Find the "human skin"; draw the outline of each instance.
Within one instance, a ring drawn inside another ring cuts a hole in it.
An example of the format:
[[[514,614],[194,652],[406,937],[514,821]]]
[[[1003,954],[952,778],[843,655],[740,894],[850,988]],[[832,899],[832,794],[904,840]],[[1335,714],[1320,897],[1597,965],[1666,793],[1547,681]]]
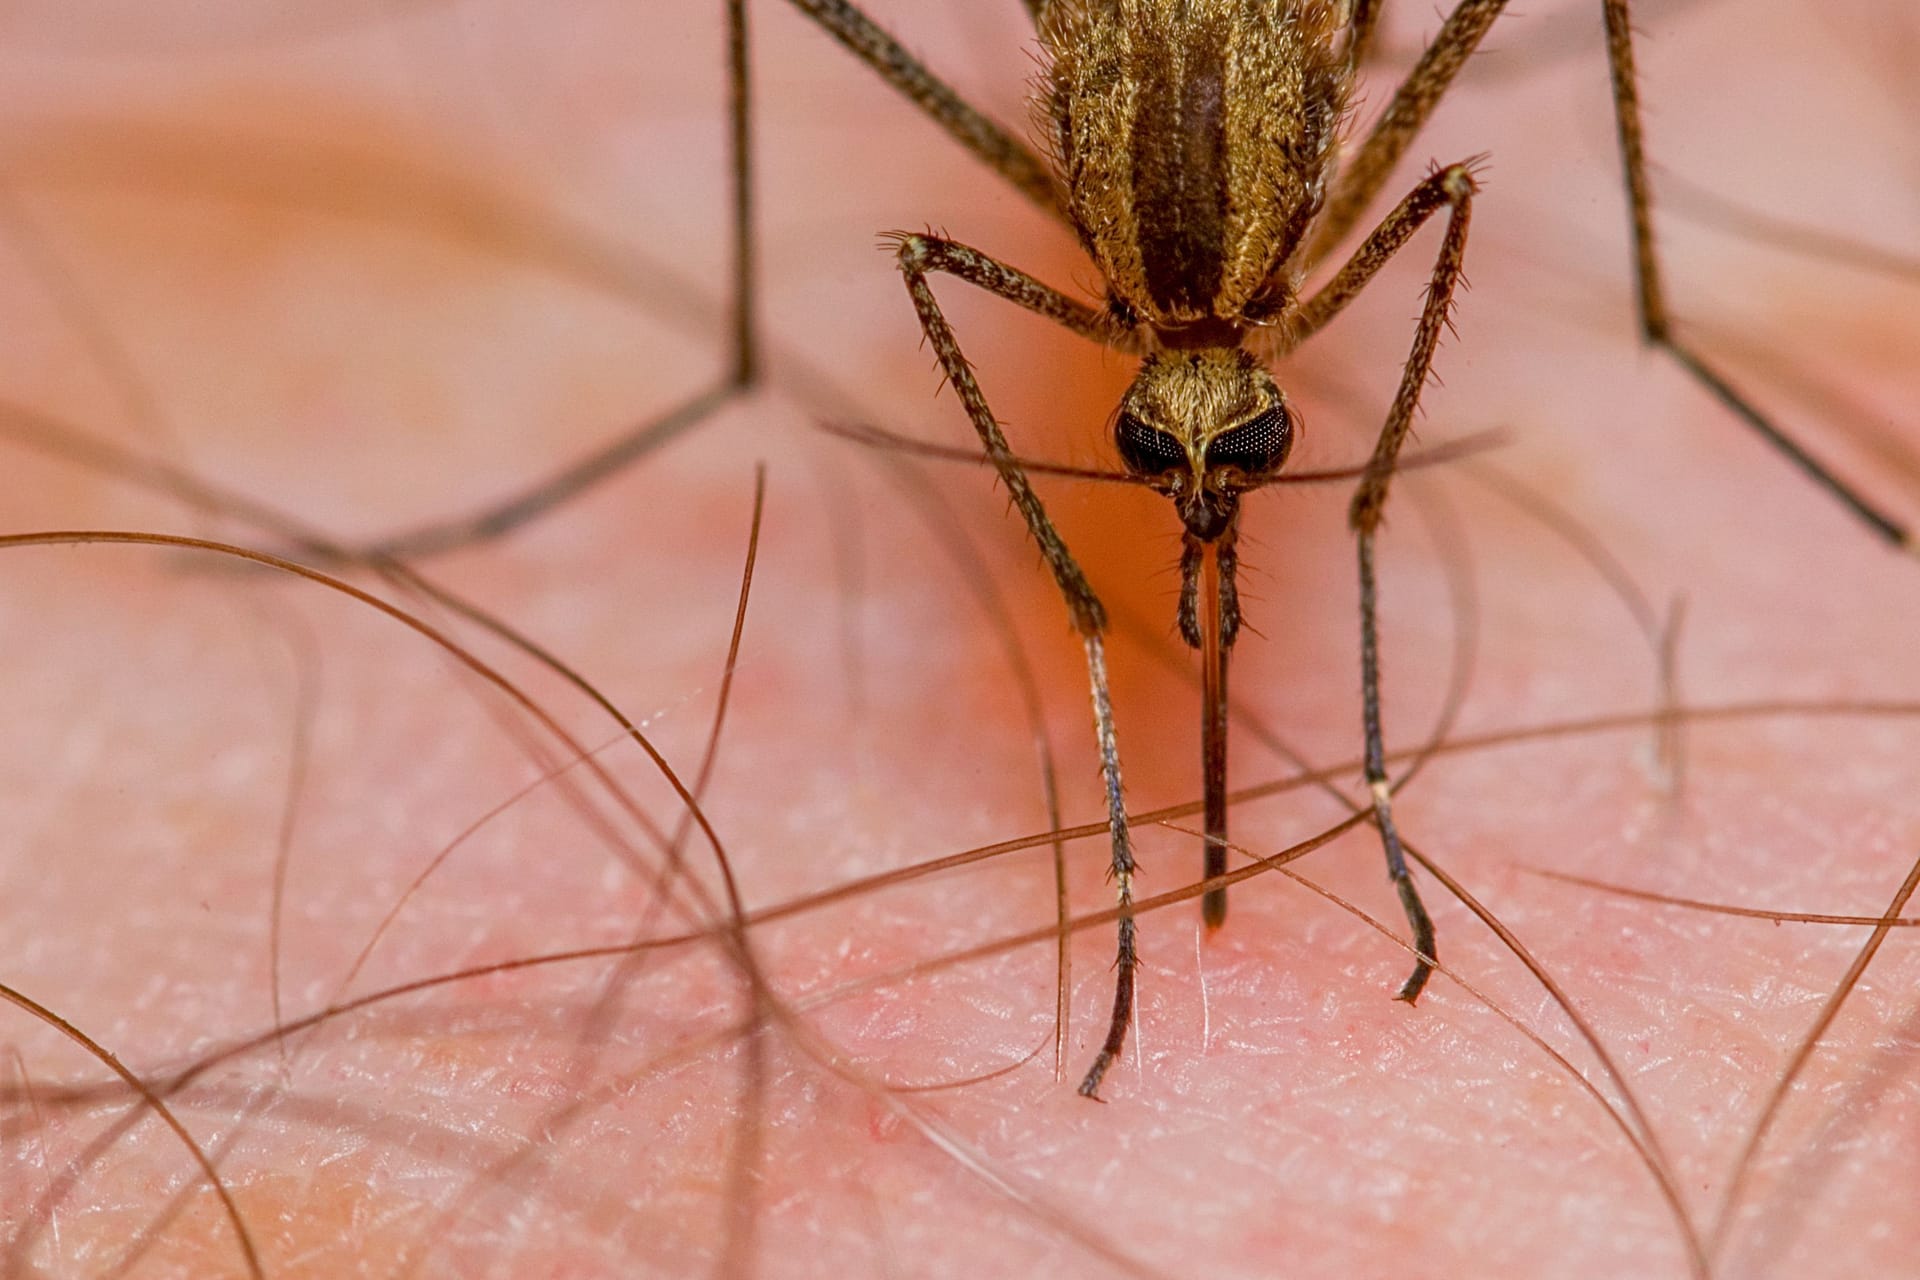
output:
[[[657,846],[583,817],[607,792],[576,767],[463,842],[384,935],[351,994],[512,958],[708,928],[711,941],[455,983],[360,1010],[214,1069],[175,1097],[275,1276],[1688,1275],[1686,1232],[1610,1115],[1557,1062],[1458,984],[1461,977],[1619,1096],[1534,980],[1427,874],[1447,970],[1414,1008],[1389,999],[1411,959],[1378,931],[1274,872],[1236,885],[1226,927],[1205,938],[1192,900],[1144,914],[1141,1009],[1100,1105],[1074,1095],[1110,1002],[1111,922],[1076,934],[1065,1058],[1056,1071],[1052,874],[1046,845],[745,928],[762,991],[755,1005],[708,844],[685,840],[691,879],[660,906]],[[285,538],[23,444],[26,409],[252,497],[349,542],[470,509],[708,387],[724,360],[721,28],[710,6],[583,5],[567,14],[424,3],[345,18],[297,6],[90,17],[25,10],[3,76],[6,531],[138,528],[283,549]],[[1752,907],[1877,914],[1920,853],[1920,795],[1911,784],[1920,565],[1885,548],[1634,336],[1595,2],[1571,0],[1505,19],[1406,167],[1490,152],[1456,323],[1425,405],[1423,448],[1503,427],[1489,462],[1603,544],[1661,613],[1684,599],[1676,656],[1685,768],[1676,787],[1655,761],[1656,659],[1628,606],[1566,541],[1451,462],[1400,479],[1382,552],[1388,735],[1404,751],[1433,735],[1463,630],[1478,642],[1453,741],[1399,796],[1403,830],[1525,940],[1607,1047],[1657,1133],[1694,1232],[1708,1237],[1766,1097],[1867,932],[1704,915],[1541,879],[1538,868]],[[513,538],[419,566],[584,672],[691,783],[713,721],[760,461],[768,506],[728,717],[704,805],[747,908],[764,909],[1049,825],[1028,715],[980,588],[999,593],[1039,689],[1067,824],[1100,816],[1083,668],[1056,591],[984,468],[917,463],[986,569],[964,562],[900,457],[818,431],[831,418],[966,446],[876,232],[931,224],[1065,287],[1095,283],[1077,248],[790,11],[756,6],[767,386]],[[191,552],[11,547],[0,564],[3,983],[51,1007],[152,1081],[275,1024],[270,905],[277,849],[289,850],[278,998],[285,1021],[324,1008],[406,884],[466,827],[568,755],[418,632],[325,588]],[[1768,4],[1643,11],[1652,148],[1667,168],[1783,220],[1893,247],[1912,224],[1916,166],[1898,60],[1917,46],[1913,16],[1897,3]],[[1916,959],[1896,930],[1765,1140],[1712,1262],[1721,1275],[1898,1275],[1914,1251]],[[1895,511],[1914,511],[1913,293],[1888,271],[1839,266],[1667,217],[1674,304],[1740,383]],[[22,1012],[1,1031],[0,1199],[21,1274],[245,1275],[233,1228],[179,1139],[148,1118],[49,1203],[49,1187],[127,1111],[95,1061]],[[1293,776],[1263,727],[1358,795],[1358,623],[1343,488],[1315,486],[1249,500],[1249,634],[1234,652],[1236,787]],[[1042,480],[1041,490],[1115,613],[1114,694],[1130,805],[1139,812],[1196,798],[1196,694],[1172,627],[1177,522],[1158,497],[1117,486]],[[1105,423],[1131,365],[950,282],[936,286],[1017,449],[1110,469]],[[1437,237],[1432,231],[1280,374],[1307,420],[1296,469],[1362,459],[1397,377]],[[1025,20],[1010,2],[985,12],[875,11],[1000,119],[1020,121]],[[1362,827],[1289,867],[1400,931],[1374,834]],[[1235,841],[1268,855],[1339,822],[1346,809],[1309,787],[1234,808]],[[616,725],[533,661],[459,631],[589,748]],[[1193,889],[1200,854],[1191,832],[1140,824],[1144,896]],[[595,757],[669,831],[680,808],[638,749]],[[1109,907],[1100,835],[1065,845],[1075,913]],[[1425,9],[1400,5],[1387,56],[1419,41]],[[392,583],[362,570],[352,580],[427,615]]]

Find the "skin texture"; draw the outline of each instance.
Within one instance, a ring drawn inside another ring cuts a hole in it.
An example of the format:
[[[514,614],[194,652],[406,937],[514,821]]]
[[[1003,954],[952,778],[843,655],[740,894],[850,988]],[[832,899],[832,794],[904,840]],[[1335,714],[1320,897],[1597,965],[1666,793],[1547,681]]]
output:
[[[626,973],[607,959],[493,977],[380,1005],[210,1072],[180,1098],[181,1121],[215,1153],[271,1276],[1688,1274],[1685,1239],[1642,1161],[1569,1074],[1445,975],[1413,1009],[1388,999],[1410,959],[1378,932],[1274,874],[1237,885],[1228,927],[1205,941],[1191,900],[1145,915],[1139,1020],[1098,1106],[1071,1089],[1104,1026],[1112,924],[1097,917],[1075,944],[1071,1036],[1056,1078],[1051,874],[1043,847],[752,928],[751,952],[783,1012],[755,1041],[737,945],[661,951]],[[495,4],[23,12],[4,56],[0,397],[358,539],[464,510],[707,388],[724,362],[721,28],[706,6],[583,5],[567,24]],[[1032,730],[980,592],[995,592],[1032,667],[1069,824],[1100,817],[1081,659],[1051,583],[981,467],[902,459],[816,431],[826,417],[966,446],[972,432],[936,382],[877,231],[934,224],[1064,288],[1090,278],[1074,246],[783,8],[756,8],[771,386],[541,525],[426,568],[586,672],[691,778],[708,737],[745,550],[755,461],[768,464],[765,529],[731,709],[706,805],[748,905],[763,907],[1048,826]],[[173,551],[10,549],[1,561],[0,980],[52,1007],[152,1079],[275,1022],[270,915],[277,849],[290,850],[278,988],[287,1019],[325,1006],[406,884],[465,828],[565,758],[415,633],[334,594]],[[1698,915],[1539,879],[1536,867],[1750,906],[1875,914],[1920,852],[1912,714],[1757,714],[1689,724],[1678,792],[1654,762],[1654,651],[1618,593],[1560,537],[1453,464],[1397,483],[1381,553],[1388,740],[1409,749],[1432,734],[1464,629],[1478,648],[1455,736],[1624,715],[1626,727],[1443,756],[1396,799],[1402,831],[1482,898],[1555,972],[1641,1099],[1704,1237],[1767,1093],[1866,931]],[[1421,429],[1427,447],[1495,426],[1511,433],[1489,461],[1590,530],[1662,613],[1685,599],[1676,670],[1685,707],[1920,698],[1920,566],[1878,544],[1673,370],[1635,347],[1596,4],[1562,3],[1502,23],[1389,198],[1437,162],[1492,152],[1466,256],[1470,280]],[[1650,145],[1666,169],[1787,222],[1897,247],[1920,189],[1904,78],[1920,39],[1903,4],[1646,6]],[[1888,267],[1841,267],[1667,215],[1671,301],[1733,375],[1896,511],[1916,511],[1913,293]],[[1918,959],[1896,931],[1763,1146],[1715,1260],[1719,1275],[1894,1275],[1910,1264]],[[465,841],[383,936],[353,993],[477,964],[725,921],[711,849],[687,841],[688,890],[659,905],[659,849],[577,768]],[[42,1199],[127,1106],[62,1103],[107,1071],[37,1022],[11,1014],[0,1032],[0,1191],[15,1275],[245,1275],[232,1229],[178,1140],[148,1119],[46,1209]],[[1290,777],[1257,721],[1359,796],[1355,574],[1342,485],[1254,495],[1245,516],[1233,784]],[[1192,665],[1172,635],[1178,522],[1153,493],[1042,478],[1037,483],[1117,619],[1112,665],[1123,762],[1136,811],[1196,798]],[[1104,422],[1132,364],[950,283],[940,296],[1017,449],[1112,469]],[[1397,378],[1435,242],[1430,232],[1277,376],[1307,423],[1294,469],[1360,462]],[[6,529],[151,528],[275,546],[272,536],[28,448],[8,414]],[[1020,120],[1025,17],[1012,5],[875,13],[1000,119]],[[1426,875],[1444,963],[1592,1073],[1564,1014]],[[1294,868],[1394,925],[1375,836],[1357,830]],[[1235,807],[1235,839],[1268,853],[1338,822],[1343,807],[1302,790]],[[612,740],[612,722],[526,658],[477,642],[588,747]],[[1193,886],[1198,837],[1140,823],[1143,896]],[[635,748],[599,760],[669,834],[680,810]],[[1067,845],[1076,912],[1107,904],[1101,836]],[[1389,11],[1382,57],[1418,47],[1424,10]],[[937,958],[1021,936],[1027,943],[954,966]]]

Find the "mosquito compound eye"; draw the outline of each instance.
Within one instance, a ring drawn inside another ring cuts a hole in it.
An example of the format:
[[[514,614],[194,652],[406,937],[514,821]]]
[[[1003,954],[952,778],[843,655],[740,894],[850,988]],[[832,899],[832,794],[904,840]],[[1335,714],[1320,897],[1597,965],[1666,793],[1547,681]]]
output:
[[[1115,430],[1116,444],[1123,459],[1131,470],[1141,475],[1158,475],[1186,464],[1187,458],[1186,450],[1174,436],[1150,426],[1130,414],[1122,413]]]
[[[1205,459],[1208,468],[1235,468],[1250,474],[1259,474],[1274,470],[1284,461],[1292,442],[1292,421],[1284,406],[1276,404],[1256,417],[1217,436],[1206,446]]]

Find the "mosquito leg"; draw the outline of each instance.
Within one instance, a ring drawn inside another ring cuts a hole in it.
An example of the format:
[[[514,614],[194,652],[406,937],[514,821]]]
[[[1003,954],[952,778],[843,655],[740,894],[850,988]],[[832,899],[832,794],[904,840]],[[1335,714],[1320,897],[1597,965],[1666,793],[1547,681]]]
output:
[[[841,43],[883,79],[908,98],[945,131],[1040,208],[1064,221],[1064,207],[1050,167],[1031,148],[974,108],[929,71],[894,38],[847,0],[790,0],[793,5]],[[1027,0],[1027,7],[1037,21],[1044,6],[1043,0]]]
[[[742,391],[757,384],[759,374],[758,307],[758,267],[756,247],[755,187],[753,182],[751,68],[746,0],[726,0],[728,51],[729,113],[729,164],[731,199],[732,275],[731,321],[733,333],[734,355],[731,386]]]
[[[898,260],[917,302],[925,284],[917,288],[911,283],[915,277],[936,273],[950,274],[1100,344],[1131,354],[1140,350],[1132,331],[1116,324],[1107,313],[1072,298],[1029,275],[967,245],[938,236],[894,232],[887,238],[898,245]]]
[[[1433,269],[1422,314],[1396,396],[1350,508],[1349,521],[1357,536],[1361,595],[1362,683],[1366,778],[1389,872],[1409,922],[1418,961],[1395,998],[1415,1001],[1431,976],[1436,953],[1433,925],[1412,880],[1392,811],[1392,791],[1386,767],[1381,715],[1374,545],[1399,452],[1408,435],[1461,274],[1474,185],[1467,165],[1453,165],[1428,179],[1376,231],[1353,261],[1359,262],[1378,241],[1406,238],[1398,226],[1411,218],[1416,225],[1433,211],[1434,205],[1423,201],[1423,194],[1434,189],[1451,208],[1443,243]]]
[[[483,509],[395,534],[343,555],[344,559],[418,558],[501,537],[539,518],[620,471],[639,458],[691,430],[759,382],[758,294],[752,147],[752,109],[746,0],[726,0],[729,98],[730,268],[729,364],[716,383],[659,416],[631,428],[588,455],[516,493],[490,503]]]
[[[574,462],[518,494],[499,501],[478,512],[394,534],[348,554],[351,559],[410,559],[434,555],[500,537],[538,518],[622,470],[627,465],[697,427],[748,387],[729,377],[590,454]]]
[[[1111,871],[1119,912],[1115,966],[1115,993],[1107,1034],[1076,1091],[1082,1096],[1099,1101],[1098,1091],[1105,1075],[1121,1053],[1132,1016],[1138,958],[1136,921],[1130,912],[1133,900],[1132,877],[1136,866],[1124,807],[1119,759],[1101,634],[1084,634],[1102,775],[1106,795],[1112,852]]]
[[[1415,967],[1395,993],[1395,999],[1415,1002],[1430,978],[1437,953],[1434,927],[1410,873],[1392,810],[1392,788],[1386,773],[1381,718],[1375,584],[1372,531],[1358,533],[1358,555],[1361,584],[1362,676],[1366,775],[1376,824],[1386,858],[1388,872],[1408,920],[1417,957]]]
[[[1432,173],[1409,193],[1319,291],[1300,305],[1284,322],[1280,351],[1290,352],[1325,327],[1347,306],[1435,212],[1445,206],[1461,207],[1455,191],[1463,182],[1467,191],[1473,190],[1472,160]],[[1399,440],[1392,446],[1397,454]]]
[[[1378,23],[1385,0],[1355,0],[1348,32],[1345,52],[1349,67],[1357,67],[1363,64],[1371,53],[1378,30]]]
[[[1912,530],[1873,503],[1811,455],[1675,334],[1665,300],[1661,270],[1652,223],[1652,198],[1646,160],[1632,44],[1630,0],[1603,0],[1614,108],[1632,235],[1638,321],[1644,342],[1668,354],[1709,393],[1884,540],[1905,551],[1917,550]]]
[[[1302,259],[1308,266],[1324,257],[1356,224],[1376,197],[1407,148],[1450,87],[1457,73],[1476,49],[1484,34],[1506,5],[1507,0],[1460,0],[1360,147],[1342,168]],[[1373,0],[1361,7],[1370,30],[1381,1]]]
[[[1632,49],[1631,0],[1602,0],[1615,114],[1631,225],[1638,314],[1643,340],[1667,354],[1717,400],[1881,538],[1905,551],[1920,550],[1912,530],[1876,505],[1814,457],[1675,333],[1666,303],[1652,223],[1652,205]],[[1507,0],[1460,0],[1363,144],[1341,172],[1302,259],[1308,266],[1320,259],[1354,227]],[[1356,34],[1376,18],[1380,0],[1366,0],[1356,12]]]
[[[760,377],[754,187],[752,165],[752,109],[746,0],[726,0],[730,129],[731,221],[731,356],[719,382],[659,418],[635,427],[534,485],[476,511],[393,535],[355,553],[359,556],[418,557],[500,537],[540,517],[620,471],[636,459],[689,430],[756,385]],[[803,13],[847,47],[1016,188],[1054,216],[1063,216],[1052,174],[1042,158],[958,96],[848,0],[790,0]],[[1090,332],[1091,322],[1070,325]]]
[[[1106,1039],[1079,1087],[1081,1095],[1096,1099],[1101,1081],[1121,1051],[1131,1019],[1137,962],[1135,922],[1130,913],[1135,865],[1123,801],[1121,773],[1103,644],[1107,614],[1048,515],[1014,456],[931,289],[928,278],[932,272],[949,273],[1090,336],[1105,334],[1107,322],[1097,313],[969,247],[934,237],[908,234],[900,237],[897,259],[925,335],[981,439],[987,453],[1054,576],[1085,649],[1111,840],[1111,869],[1119,910],[1115,997]]]

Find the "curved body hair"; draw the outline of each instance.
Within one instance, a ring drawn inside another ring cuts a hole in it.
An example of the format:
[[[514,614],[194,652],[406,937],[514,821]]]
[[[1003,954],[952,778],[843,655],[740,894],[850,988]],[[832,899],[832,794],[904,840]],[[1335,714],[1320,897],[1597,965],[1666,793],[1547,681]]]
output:
[[[1047,60],[1035,105],[1038,130],[1050,143],[1081,241],[1106,278],[1109,304],[1122,324],[1150,326],[1165,346],[1234,345],[1235,330],[1273,318],[1290,304],[1296,282],[1284,268],[1322,205],[1353,80],[1346,48],[1350,6],[1342,0],[1055,0],[1042,14],[1038,35]]]

